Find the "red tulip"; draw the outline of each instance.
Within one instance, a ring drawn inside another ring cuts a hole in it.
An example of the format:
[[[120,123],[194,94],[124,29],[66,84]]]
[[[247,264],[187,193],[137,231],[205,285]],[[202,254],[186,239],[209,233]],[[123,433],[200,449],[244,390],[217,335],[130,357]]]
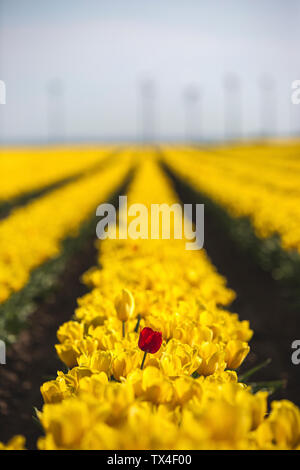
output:
[[[147,353],[155,354],[160,348],[162,343],[162,333],[157,331],[155,331],[148,327],[145,327],[140,333],[138,344],[139,348],[145,353],[143,359],[141,366],[141,370],[143,368]]]

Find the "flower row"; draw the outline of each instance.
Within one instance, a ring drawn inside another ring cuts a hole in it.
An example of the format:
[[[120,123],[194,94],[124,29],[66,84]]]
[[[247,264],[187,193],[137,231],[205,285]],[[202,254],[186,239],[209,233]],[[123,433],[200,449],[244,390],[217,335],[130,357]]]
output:
[[[114,147],[100,147],[86,146],[66,147],[36,148],[25,149],[15,148],[1,149],[1,176],[0,201],[6,200],[17,197],[23,194],[37,190],[57,182],[85,171],[94,165],[100,162],[113,151]]]
[[[125,177],[129,169],[131,158],[124,152],[116,163],[112,163],[105,169],[98,170],[91,176],[87,176],[65,186],[37,199],[25,206],[14,210],[10,216],[0,222],[0,304],[8,299],[11,294],[22,289],[28,281],[32,271],[46,261],[59,255],[62,241],[69,236],[75,236],[82,223],[89,217],[95,214],[95,207],[113,194],[117,187]]]
[[[279,235],[282,248],[286,250],[296,250],[300,254],[300,190],[299,186],[300,166],[298,157],[300,145],[273,145],[265,147],[251,146],[202,150],[183,148],[164,147],[164,160],[177,174],[199,191],[227,210],[232,217],[249,217],[258,237],[265,238],[275,235]]]

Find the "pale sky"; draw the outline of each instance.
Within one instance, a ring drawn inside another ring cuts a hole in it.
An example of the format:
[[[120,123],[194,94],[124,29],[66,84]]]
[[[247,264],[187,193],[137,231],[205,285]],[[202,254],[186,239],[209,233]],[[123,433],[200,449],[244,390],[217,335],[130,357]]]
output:
[[[153,80],[156,88],[155,113],[157,138],[183,139],[186,134],[185,110],[183,97],[184,89],[191,84],[200,92],[200,103],[194,114],[194,132],[203,138],[222,138],[224,134],[224,77],[232,72],[240,78],[242,105],[242,131],[246,137],[261,132],[260,99],[259,82],[263,76],[272,78],[275,88],[270,92],[269,131],[275,130],[282,135],[300,129],[300,106],[290,104],[291,82],[300,78],[300,0],[47,0],[0,0],[0,79],[6,83],[6,105],[0,105],[0,141],[46,141],[52,135],[62,133],[66,140],[95,139],[135,139],[139,133],[140,113],[139,85],[145,77]],[[64,93],[57,104],[49,95],[49,84],[55,79],[60,81]]]

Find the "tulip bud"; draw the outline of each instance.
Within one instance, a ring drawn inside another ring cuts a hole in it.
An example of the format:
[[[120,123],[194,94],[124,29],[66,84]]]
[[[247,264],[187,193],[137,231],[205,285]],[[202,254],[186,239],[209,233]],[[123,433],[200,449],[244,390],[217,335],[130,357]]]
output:
[[[123,289],[121,293],[116,297],[115,302],[115,307],[117,314],[118,319],[122,321],[127,321],[129,317],[133,314],[134,308],[134,300],[133,296],[129,290],[127,289]]]

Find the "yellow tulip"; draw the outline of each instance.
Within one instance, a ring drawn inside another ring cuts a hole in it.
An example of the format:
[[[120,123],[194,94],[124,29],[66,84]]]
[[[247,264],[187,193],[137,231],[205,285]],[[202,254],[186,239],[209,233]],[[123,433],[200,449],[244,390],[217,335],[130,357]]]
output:
[[[127,289],[123,289],[121,293],[116,297],[115,302],[115,308],[117,313],[117,317],[123,322],[128,320],[132,315],[134,311],[134,299],[132,293]]]

